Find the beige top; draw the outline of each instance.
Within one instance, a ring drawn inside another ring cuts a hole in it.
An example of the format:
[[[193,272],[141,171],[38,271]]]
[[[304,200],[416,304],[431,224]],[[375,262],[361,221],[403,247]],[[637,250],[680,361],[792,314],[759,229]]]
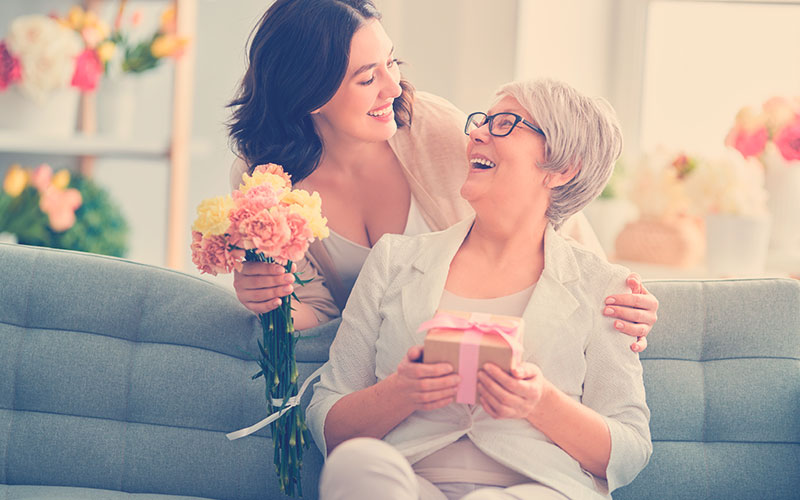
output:
[[[330,229],[330,236],[322,241],[325,249],[329,255],[343,285],[346,290],[351,290],[362,267],[371,249],[365,246],[348,239]],[[425,221],[413,196],[410,201],[409,211],[404,232],[402,234],[410,236],[431,232],[430,228]]]
[[[432,231],[442,230],[473,214],[471,207],[460,195],[460,188],[466,178],[468,167],[466,156],[467,137],[463,132],[466,115],[445,99],[425,92],[417,91],[414,96],[412,125],[397,129],[397,133],[388,141],[399,161],[424,219]],[[295,290],[298,300],[313,307],[319,321],[323,323],[340,315],[350,293],[350,288],[344,285],[331,258],[322,241],[315,241],[310,247],[307,259],[297,262],[298,271],[302,272],[303,279],[313,279],[310,283]],[[579,242],[599,255],[604,256],[601,246],[584,215],[580,213],[565,221],[560,232]],[[242,173],[246,168],[245,163],[240,161],[234,164],[231,174],[232,185],[238,188]]]

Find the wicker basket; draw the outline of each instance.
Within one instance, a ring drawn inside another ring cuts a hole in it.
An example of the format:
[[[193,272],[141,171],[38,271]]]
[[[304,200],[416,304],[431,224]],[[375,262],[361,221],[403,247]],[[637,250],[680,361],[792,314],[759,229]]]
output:
[[[682,267],[690,267],[700,264],[704,257],[706,244],[704,223],[701,219],[687,216],[668,219],[645,219],[630,223],[619,234],[616,241],[616,259],[637,261],[669,266]]]

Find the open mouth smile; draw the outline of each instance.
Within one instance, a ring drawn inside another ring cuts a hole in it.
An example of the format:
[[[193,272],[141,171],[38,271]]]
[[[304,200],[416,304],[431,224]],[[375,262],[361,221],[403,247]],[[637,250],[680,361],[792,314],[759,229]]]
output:
[[[474,157],[470,159],[470,163],[473,168],[484,170],[490,169],[496,167],[496,164],[490,160],[480,157]]]
[[[366,113],[370,116],[375,117],[383,117],[393,112],[392,103],[387,103],[386,105]]]

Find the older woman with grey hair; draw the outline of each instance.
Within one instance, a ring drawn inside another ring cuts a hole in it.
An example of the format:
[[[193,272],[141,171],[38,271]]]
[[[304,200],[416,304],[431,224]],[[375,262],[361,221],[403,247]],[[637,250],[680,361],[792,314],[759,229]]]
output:
[[[317,444],[328,457],[320,483],[321,498],[462,499],[609,498],[611,491],[630,482],[646,464],[652,451],[641,365],[623,333],[615,331],[592,305],[609,293],[623,293],[628,270],[610,264],[555,232],[561,223],[596,198],[610,177],[623,143],[615,113],[605,101],[585,97],[566,84],[550,80],[509,83],[500,89],[488,113],[472,113],[467,120],[469,173],[460,193],[475,209],[475,216],[444,231],[412,237],[385,235],[373,248],[351,294],[327,364],[307,412],[309,424]],[[525,326],[523,363],[508,373],[489,363],[480,368],[477,380],[478,400],[476,405],[454,403],[459,376],[448,363],[421,364],[423,334],[416,331],[438,308],[523,317]]]

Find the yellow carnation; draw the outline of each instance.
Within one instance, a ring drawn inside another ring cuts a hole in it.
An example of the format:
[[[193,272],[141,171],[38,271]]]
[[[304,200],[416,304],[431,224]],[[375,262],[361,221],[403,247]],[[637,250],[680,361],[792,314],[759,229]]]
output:
[[[316,209],[320,212],[322,203],[320,195],[316,192],[310,194],[306,191],[301,189],[294,189],[296,190],[287,191],[280,199],[281,202],[287,205],[300,205]]]
[[[68,170],[62,169],[53,176],[51,183],[53,186],[61,190],[65,190],[68,186],[70,182],[70,174]]]
[[[3,183],[3,188],[6,193],[13,198],[19,196],[25,188],[28,180],[28,176],[24,169],[23,169],[18,165],[12,165],[9,169]]]
[[[240,184],[239,190],[243,193],[247,193],[250,188],[261,185],[266,184],[272,187],[276,192],[280,192],[288,190],[291,187],[284,177],[269,172],[255,170],[251,176],[246,173],[242,174],[242,184]]]
[[[220,235],[225,233],[230,224],[228,217],[229,213],[234,208],[234,203],[230,195],[226,195],[207,199],[202,201],[197,208],[197,218],[192,226],[192,230],[202,233],[204,237],[214,235]]]
[[[310,194],[304,190],[297,189],[286,193],[281,197],[281,202],[288,205],[290,213],[297,213],[307,220],[315,238],[323,239],[329,236],[329,230],[327,226],[327,218],[323,217],[321,213],[321,199],[318,193],[314,192]]]

